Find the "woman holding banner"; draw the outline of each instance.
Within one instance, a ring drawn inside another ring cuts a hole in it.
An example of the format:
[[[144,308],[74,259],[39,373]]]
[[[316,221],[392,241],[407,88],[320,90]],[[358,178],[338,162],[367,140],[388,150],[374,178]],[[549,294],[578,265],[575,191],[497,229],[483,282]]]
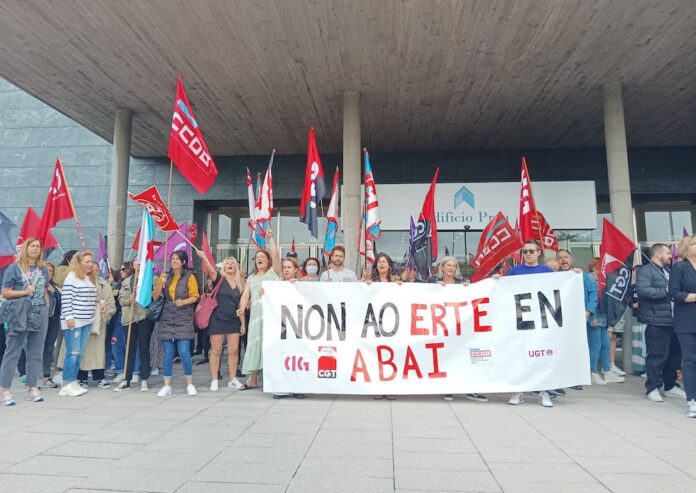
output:
[[[696,236],[684,237],[679,246],[679,256],[685,259],[675,265],[671,271],[669,283],[669,294],[674,302],[674,318],[675,330],[681,346],[682,354],[682,371],[687,403],[687,417],[696,418]]]
[[[195,304],[199,297],[198,285],[194,273],[187,268],[188,257],[185,251],[179,250],[173,252],[170,258],[170,269],[168,273],[161,273],[153,290],[153,300],[164,295],[164,304],[160,318],[156,323],[157,336],[162,343],[164,353],[163,360],[163,376],[164,384],[157,394],[158,398],[171,395],[172,391],[171,383],[175,348],[177,349],[184,368],[184,374],[187,384],[186,391],[189,396],[197,396],[197,390],[193,384],[192,369],[191,343],[194,336],[193,316]],[[141,361],[141,371],[147,371],[144,366]]]
[[[385,252],[377,254],[373,263],[371,271],[364,271],[363,278],[363,282],[369,285],[373,282],[396,282],[401,285],[401,278],[395,275],[393,261]],[[396,397],[392,395],[375,395],[372,399],[379,400],[383,399],[390,400],[395,400]]]
[[[468,285],[469,281],[462,278],[459,264],[456,258],[452,256],[444,256],[437,266],[437,275],[434,281],[443,286],[458,284]],[[467,399],[479,402],[487,402],[488,398],[485,395],[476,393],[466,394]],[[443,400],[450,401],[454,400],[454,394],[446,394]]]
[[[203,267],[212,283],[215,298],[217,305],[211,315],[207,330],[210,337],[210,345],[209,366],[211,377],[210,391],[216,392],[219,387],[218,376],[223,343],[226,341],[228,354],[229,387],[237,391],[243,386],[236,376],[239,357],[239,340],[246,330],[244,319],[238,316],[237,312],[244,287],[240,265],[234,257],[228,257],[223,260],[221,276],[211,264],[204,251],[198,249],[197,253],[202,262]]]
[[[42,259],[42,243],[38,238],[30,237],[23,243],[16,262],[5,270],[2,283],[3,311],[13,315],[6,318],[7,326],[5,353],[0,366],[0,405],[5,406],[16,405],[10,390],[15,370],[23,348],[26,352],[27,370],[26,381],[27,393],[25,399],[34,402],[44,401],[37,384],[41,373],[43,348],[48,326],[48,296],[45,291],[48,281],[48,274]]]
[[[263,327],[261,293],[263,281],[271,281],[278,280],[281,269],[278,250],[270,226],[266,232],[266,239],[269,244],[271,253],[264,249],[257,251],[254,258],[253,274],[248,277],[241,299],[240,306],[237,311],[237,316],[241,319],[249,306],[251,311],[247,339],[246,349],[242,365],[242,373],[248,376],[247,381],[239,390],[248,390],[258,388],[258,374],[262,369],[262,345]]]

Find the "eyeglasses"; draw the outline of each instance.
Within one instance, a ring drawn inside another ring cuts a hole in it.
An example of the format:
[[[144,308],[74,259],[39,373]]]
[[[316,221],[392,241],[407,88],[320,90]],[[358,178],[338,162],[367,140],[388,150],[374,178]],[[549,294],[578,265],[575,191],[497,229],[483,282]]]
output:
[[[537,252],[539,250],[535,249],[523,249],[521,250],[522,254],[533,254]]]

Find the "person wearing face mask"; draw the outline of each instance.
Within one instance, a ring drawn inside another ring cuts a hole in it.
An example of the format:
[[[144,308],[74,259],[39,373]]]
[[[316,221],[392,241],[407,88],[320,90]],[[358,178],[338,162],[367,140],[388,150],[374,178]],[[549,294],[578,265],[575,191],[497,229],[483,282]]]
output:
[[[298,280],[302,281],[307,281],[314,282],[319,281],[319,259],[313,257],[309,257],[303,262],[302,272],[304,272],[304,276],[303,276]]]
[[[243,386],[236,376],[236,371],[238,364],[240,335],[244,334],[246,330],[244,318],[237,315],[237,311],[245,284],[241,275],[241,271],[238,261],[233,257],[226,257],[222,263],[221,274],[213,267],[203,251],[199,249],[197,253],[202,262],[203,267],[211,280],[217,306],[212,312],[207,330],[210,337],[209,367],[211,376],[210,391],[218,391],[219,385],[218,378],[223,342],[227,343],[229,377],[228,388],[238,390]]]

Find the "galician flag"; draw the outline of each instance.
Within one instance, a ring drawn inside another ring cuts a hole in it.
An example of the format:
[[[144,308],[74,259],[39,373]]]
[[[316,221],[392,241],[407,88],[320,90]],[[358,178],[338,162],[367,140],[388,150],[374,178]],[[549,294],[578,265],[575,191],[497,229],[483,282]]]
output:
[[[254,205],[249,226],[253,230],[251,238],[256,247],[260,249],[265,249],[265,230],[267,223],[258,221],[258,217],[260,217],[261,209],[261,191],[262,189],[260,173],[257,173],[256,192],[255,191]]]
[[[325,255],[330,256],[335,246],[338,226],[338,220],[339,192],[338,194],[339,170],[337,166],[333,180],[333,189],[326,217],[327,219],[327,228],[325,236],[324,249]]]
[[[363,149],[364,154],[365,168],[364,181],[365,197],[364,202],[365,234],[367,239],[378,240],[381,236],[381,223],[379,211],[379,206],[376,187],[371,167],[367,148]]]
[[[153,256],[154,252],[153,235],[153,220],[147,209],[144,209],[140,230],[140,239],[138,247],[137,259],[139,266],[139,271],[138,280],[136,288],[136,302],[143,307],[147,307],[152,302],[153,278]]]

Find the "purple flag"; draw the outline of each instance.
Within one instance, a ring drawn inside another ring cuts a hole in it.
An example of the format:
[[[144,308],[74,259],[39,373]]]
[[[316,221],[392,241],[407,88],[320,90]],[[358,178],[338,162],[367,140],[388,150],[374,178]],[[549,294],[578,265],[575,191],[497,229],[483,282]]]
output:
[[[180,250],[185,251],[188,257],[188,262],[187,267],[191,268],[193,264],[191,244],[187,241],[188,237],[188,226],[187,222],[181,222],[179,229],[171,233],[167,238],[155,251],[153,255],[154,273],[161,273],[165,258],[165,249],[168,257],[175,251]],[[167,259],[167,265],[169,265],[169,259]]]
[[[412,216],[410,216],[409,244],[408,252],[408,256],[407,267],[411,269],[416,269],[416,264],[413,245],[416,235],[416,226]]]
[[[99,267],[99,277],[102,279],[108,279],[110,272],[107,253],[107,240],[105,236],[99,233],[99,237],[98,254],[97,258]]]
[[[671,262],[673,266],[677,263],[678,251],[678,245],[676,244],[672,244],[670,248],[671,250],[671,254],[672,258]]]

